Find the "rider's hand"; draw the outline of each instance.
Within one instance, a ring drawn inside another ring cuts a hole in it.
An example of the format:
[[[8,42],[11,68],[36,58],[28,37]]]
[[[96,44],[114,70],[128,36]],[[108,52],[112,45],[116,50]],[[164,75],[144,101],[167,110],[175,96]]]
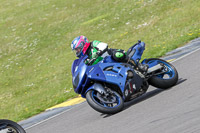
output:
[[[85,64],[88,64],[90,60],[88,57],[85,61]]]
[[[91,61],[88,62],[88,65],[92,65],[96,60],[97,59],[93,58],[89,60]]]
[[[85,61],[85,64],[87,65],[91,65],[97,60],[95,58],[89,59],[88,57]]]
[[[102,53],[99,49],[98,51],[93,53],[92,58],[97,58],[102,55]]]

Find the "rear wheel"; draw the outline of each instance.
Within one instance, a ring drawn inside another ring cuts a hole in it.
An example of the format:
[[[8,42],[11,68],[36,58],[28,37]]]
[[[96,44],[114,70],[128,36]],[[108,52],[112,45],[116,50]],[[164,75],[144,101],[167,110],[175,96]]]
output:
[[[99,112],[107,114],[113,114],[118,112],[122,110],[124,105],[124,102],[121,96],[116,92],[111,90],[111,92],[107,95],[101,94],[97,91],[95,90],[91,90],[87,92],[86,97],[88,104],[94,109]]]
[[[169,88],[173,86],[177,83],[178,79],[178,73],[176,69],[173,65],[166,61],[161,59],[155,58],[153,58],[146,60],[147,65],[148,64],[152,62],[157,61],[158,65],[159,63],[161,64],[165,67],[159,72],[157,73],[162,73],[154,76],[153,76],[148,80],[150,85],[157,87],[161,89],[165,89]]]

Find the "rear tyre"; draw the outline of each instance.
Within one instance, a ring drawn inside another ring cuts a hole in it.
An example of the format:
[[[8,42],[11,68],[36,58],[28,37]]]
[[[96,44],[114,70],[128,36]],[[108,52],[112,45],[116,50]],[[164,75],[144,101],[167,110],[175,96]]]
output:
[[[95,90],[91,90],[87,92],[86,97],[88,104],[95,110],[102,113],[107,114],[113,114],[118,112],[122,110],[124,105],[124,102],[122,98],[117,92],[113,91],[111,92],[113,93],[106,96],[99,93],[99,92]]]
[[[178,73],[176,69],[173,65],[166,61],[161,59],[156,58],[152,58],[147,60],[146,59],[146,63],[151,63],[149,62],[157,60],[159,64],[160,63],[161,63],[165,66],[164,67],[163,71],[167,71],[164,73],[159,75],[153,76],[148,80],[150,85],[157,87],[161,89],[167,89],[173,86],[177,83],[178,79]]]
[[[2,132],[5,133],[3,132],[8,133],[26,133],[24,129],[18,124],[17,123],[10,120],[8,120],[2,119],[4,120],[0,120],[0,133]]]

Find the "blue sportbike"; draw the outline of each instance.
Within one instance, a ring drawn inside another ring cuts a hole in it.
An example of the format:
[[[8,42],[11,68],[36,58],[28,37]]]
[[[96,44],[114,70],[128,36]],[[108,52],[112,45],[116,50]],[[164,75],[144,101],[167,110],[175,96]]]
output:
[[[86,65],[85,61],[89,56],[85,55],[80,58],[75,60],[72,65],[72,75],[73,79],[72,79],[74,91],[82,96],[82,97],[87,99],[88,104],[94,109],[99,112],[107,114],[113,114],[118,112],[122,110],[125,102],[132,100],[140,96],[145,93],[150,85],[161,89],[165,89],[169,88],[173,86],[177,83],[178,79],[178,75],[177,71],[173,65],[166,61],[158,58],[153,58],[145,59],[140,63],[149,65],[148,71],[145,74],[139,71],[139,70],[129,63],[124,62],[118,62],[113,59],[110,55],[107,56],[102,60],[98,63],[94,65]],[[132,46],[127,52],[127,56],[131,59],[139,55],[137,55],[136,45]],[[91,62],[95,61],[91,58]],[[143,51],[137,54],[143,53]]]

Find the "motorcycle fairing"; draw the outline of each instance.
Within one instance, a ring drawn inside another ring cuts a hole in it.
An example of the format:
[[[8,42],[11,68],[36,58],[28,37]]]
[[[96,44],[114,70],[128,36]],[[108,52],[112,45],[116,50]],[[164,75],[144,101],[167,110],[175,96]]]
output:
[[[128,80],[125,85],[124,95],[125,99],[125,101],[129,101],[130,100],[132,95],[138,92],[141,87],[143,80],[142,78],[141,80],[141,77],[135,73],[134,74],[133,78]]]
[[[105,63],[117,63],[117,61],[115,61],[111,56],[107,56],[100,62]]]
[[[89,71],[94,71],[93,76],[89,74],[88,75],[91,79],[91,80],[95,79],[96,80],[102,81],[108,83],[117,85],[120,89],[122,95],[123,93],[123,99],[127,99],[127,101],[134,92],[130,93],[130,85],[128,87],[127,84],[130,84],[135,85],[135,89],[137,89],[137,90],[141,87],[142,83],[142,79],[135,73],[129,64],[123,63],[100,63],[98,67],[98,69],[102,71],[99,75],[104,74],[105,78],[106,79],[98,79],[96,78],[96,74],[98,74],[97,70],[96,73],[94,68]],[[126,82],[127,78],[127,71],[131,71],[133,72],[133,76],[132,80],[130,80]],[[126,88],[129,92],[129,94],[127,95],[125,95],[125,90]],[[92,89],[96,90],[96,88],[92,88],[94,87],[92,85],[89,89],[89,90]],[[87,89],[86,93],[88,91]]]
[[[85,71],[86,73],[87,67],[87,66],[84,62],[84,61],[87,57],[88,56],[85,56],[81,57],[81,58],[74,61],[72,65],[72,70],[71,68],[72,72],[72,80],[74,91],[79,94],[81,93],[82,85],[84,82],[86,78]]]
[[[124,63],[107,63],[103,64],[99,64],[100,67],[104,72],[106,80],[107,83],[116,84],[121,90],[122,93],[124,90],[124,88],[127,76],[127,71],[130,70],[131,70],[131,68],[127,66],[128,67],[124,67],[123,64]],[[107,68],[111,67],[110,68],[110,69]]]
[[[93,87],[95,86],[91,84],[93,81],[98,82],[103,82],[117,85],[120,89],[122,95],[123,93],[123,97],[125,100],[126,96],[124,94],[126,84],[127,76],[127,71],[131,71],[136,75],[134,71],[130,65],[126,63],[115,63],[117,62],[111,63],[99,63],[91,66],[87,66],[84,62],[84,61],[87,57],[88,56],[84,56],[79,59],[75,60],[72,66],[72,71],[73,79],[72,77],[74,90],[77,93],[82,95],[82,97],[85,97],[85,91],[86,93],[88,89],[96,89]],[[109,57],[108,56],[107,61],[112,61],[111,57]],[[139,82],[133,82],[137,85],[135,86],[140,86]],[[133,79],[134,80],[138,80],[135,75]]]
[[[82,56],[81,58],[77,59],[76,58],[72,64],[71,70],[72,74],[73,77],[74,75],[75,69],[78,69],[75,67],[80,66],[78,65],[88,57],[86,56]]]
[[[140,44],[136,44],[131,47],[128,49],[127,54],[129,57],[130,58],[135,61],[138,60],[140,60],[144,50],[145,50],[145,43],[143,42],[138,43]]]
[[[87,72],[86,73],[88,78],[92,79],[92,80],[104,82],[106,81],[105,75],[104,74],[102,69],[101,71],[101,67],[100,69],[99,64],[95,64],[97,65],[88,66]]]
[[[79,60],[80,59],[77,59],[73,61],[71,69],[72,75],[73,76],[74,75],[75,67],[79,65],[77,65]]]

